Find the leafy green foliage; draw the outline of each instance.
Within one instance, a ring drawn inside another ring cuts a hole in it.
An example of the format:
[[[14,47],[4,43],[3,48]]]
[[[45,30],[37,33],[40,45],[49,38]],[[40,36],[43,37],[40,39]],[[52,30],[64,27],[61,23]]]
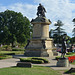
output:
[[[71,53],[73,52],[69,53],[71,52],[67,53],[66,53],[65,57],[75,56],[75,53]],[[56,60],[62,57],[60,56],[56,56],[55,58]]]
[[[12,58],[12,56],[6,55],[0,55],[0,60],[10,58]]]
[[[72,33],[73,31],[73,35],[75,38],[75,26],[73,30]],[[75,25],[75,17],[72,22],[74,22],[74,27]]]
[[[53,36],[52,37],[54,39],[54,43],[61,43],[61,38],[63,33],[64,34],[65,32],[63,28],[61,28],[64,24],[62,23],[62,21],[58,20],[57,23],[54,24],[54,26],[56,26],[56,29],[50,31],[50,33],[51,33],[51,31],[52,31],[52,34]],[[51,35],[51,34],[50,35]]]
[[[75,37],[72,37],[70,40],[72,44],[75,44]]]
[[[64,24],[63,25],[62,21],[58,20],[56,24],[55,22],[54,26],[58,27],[54,30],[54,33],[58,35],[59,36],[63,34],[64,33],[66,33],[62,30],[65,30],[61,28]]]
[[[13,55],[24,54],[24,51],[0,51],[0,55]]]
[[[67,53],[65,54],[67,55],[75,55],[75,53],[69,52]]]
[[[71,64],[75,65],[75,61],[71,63]]]
[[[23,62],[29,62],[39,64],[45,63],[49,63],[50,62],[46,59],[42,58],[33,57],[31,58],[20,58],[20,61]]]
[[[50,63],[49,62],[47,59],[43,58],[40,58],[34,57],[31,59],[39,60],[43,60],[45,64],[46,63]]]
[[[19,48],[13,48],[12,51],[25,51],[25,49]]]
[[[30,35],[31,27],[30,22],[27,17],[23,17],[23,15],[19,12],[20,13],[8,10],[5,11],[0,13],[0,43],[7,44],[12,43],[13,46],[14,44],[14,42],[17,41],[19,43],[24,43],[28,40],[26,39],[30,37]]]

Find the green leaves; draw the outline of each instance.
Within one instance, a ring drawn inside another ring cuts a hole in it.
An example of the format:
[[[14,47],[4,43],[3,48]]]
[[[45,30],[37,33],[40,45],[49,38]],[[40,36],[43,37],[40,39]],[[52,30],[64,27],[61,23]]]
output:
[[[65,33],[64,29],[62,27],[64,24],[63,25],[62,21],[58,20],[57,23],[54,24],[55,27],[56,25],[56,29],[53,30],[53,35],[54,43],[61,43],[61,40],[62,36],[61,35]]]
[[[31,27],[30,22],[27,17],[23,17],[23,15],[19,12],[20,13],[13,11],[7,10],[5,11],[0,13],[0,43],[7,43],[5,44],[9,43],[7,44],[12,43],[12,46],[14,42],[17,41],[19,43],[25,43],[28,37],[30,37],[30,33],[31,29],[30,30]]]
[[[72,33],[73,32],[73,35],[75,37],[75,27],[74,27],[74,29],[73,29]],[[72,22],[74,22],[74,24],[75,24],[75,17]],[[75,26],[75,25],[74,26]]]

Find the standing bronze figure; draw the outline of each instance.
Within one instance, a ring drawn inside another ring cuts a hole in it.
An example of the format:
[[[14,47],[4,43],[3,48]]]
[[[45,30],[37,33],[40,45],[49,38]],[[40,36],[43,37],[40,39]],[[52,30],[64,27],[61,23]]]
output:
[[[67,35],[68,34],[64,34],[62,38],[62,48],[61,53],[62,53],[61,57],[64,58],[66,58],[64,56],[66,52],[67,42],[68,39],[66,39]]]
[[[40,17],[45,17],[45,13],[46,11],[44,7],[42,6],[44,5],[39,4],[37,11],[37,16]]]

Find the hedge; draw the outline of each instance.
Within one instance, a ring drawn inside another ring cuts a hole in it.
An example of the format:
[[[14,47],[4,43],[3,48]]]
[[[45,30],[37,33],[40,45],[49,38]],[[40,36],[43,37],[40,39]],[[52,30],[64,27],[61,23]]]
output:
[[[31,58],[20,58],[20,61],[23,62],[29,62],[39,64],[45,63],[49,63],[50,62],[46,59],[42,58],[33,57]]]
[[[25,49],[17,48],[13,48],[12,51],[25,51]]]
[[[0,55],[13,55],[24,54],[24,51],[0,51]]]
[[[0,60],[10,58],[12,58],[12,56],[6,55],[2,55],[1,57],[0,55]]]
[[[67,53],[65,54],[67,55],[75,55],[75,53],[69,52]]]
[[[43,63],[48,63],[50,62],[46,59],[44,58],[40,58],[34,57],[31,59],[42,60],[45,62]]]

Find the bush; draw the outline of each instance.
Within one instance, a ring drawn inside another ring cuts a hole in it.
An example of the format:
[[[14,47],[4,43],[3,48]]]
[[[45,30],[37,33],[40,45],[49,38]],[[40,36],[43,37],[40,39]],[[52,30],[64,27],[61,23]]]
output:
[[[24,58],[20,58],[20,61],[23,62],[31,62],[31,59]]]
[[[9,45],[4,45],[3,47],[2,45],[2,50],[9,51],[13,50],[11,49],[13,48]]]
[[[48,63],[50,62],[46,59],[44,58],[40,58],[34,57],[31,59],[42,60],[45,62],[43,63]]]
[[[45,62],[42,60],[37,60],[33,59],[32,61],[31,59],[31,63],[41,64]]]
[[[71,55],[75,54],[75,53],[69,52],[65,54],[67,55]]]
[[[17,48],[13,48],[12,51],[24,51],[26,49]]]
[[[5,55],[13,55],[24,54],[24,51],[0,51],[0,54]]]
[[[29,62],[39,64],[45,63],[49,63],[50,62],[46,59],[42,58],[33,57],[31,58],[20,58],[20,61],[23,62]]]
[[[10,58],[12,58],[12,56],[6,55],[0,55],[0,60]]]

